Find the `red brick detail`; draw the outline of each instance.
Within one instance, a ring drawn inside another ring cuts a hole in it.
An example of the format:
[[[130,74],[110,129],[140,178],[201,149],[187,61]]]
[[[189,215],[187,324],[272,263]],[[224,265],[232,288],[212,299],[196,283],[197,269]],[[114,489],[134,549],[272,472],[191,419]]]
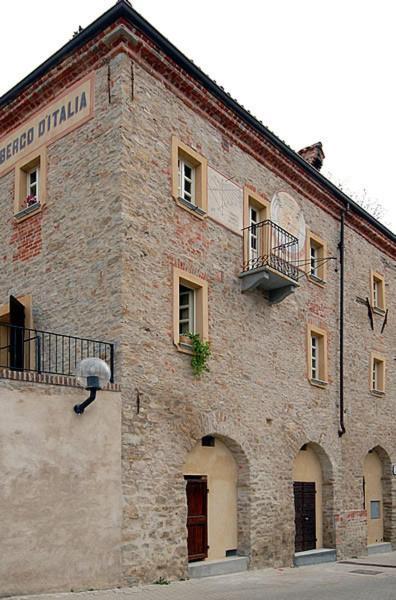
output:
[[[7,369],[0,369],[0,379],[5,379],[22,382],[42,384],[63,386],[67,387],[82,388],[77,382],[75,378],[71,376],[57,375],[25,371],[15,371]],[[119,392],[121,389],[119,384],[112,384],[110,383],[102,389],[105,391]]]
[[[118,20],[67,57],[59,64],[32,83],[14,99],[0,109],[0,129],[2,136],[6,134],[21,124],[31,116],[54,99],[67,88],[87,74],[102,66],[108,59],[108,55],[113,48],[104,42],[103,38],[120,24],[123,20]]]
[[[203,280],[210,282],[211,278],[205,273],[197,269],[195,265],[189,262],[184,261],[176,257],[169,255],[167,255],[169,263],[172,267],[175,267],[187,272],[188,273],[196,276]]]
[[[26,261],[36,256],[40,255],[42,247],[42,220],[43,212],[40,212],[32,216],[21,222],[14,221],[12,225],[13,229],[10,241],[10,246],[13,253],[13,261]]]
[[[359,520],[357,521],[364,520],[367,518],[367,511],[365,510],[353,510],[355,511],[351,511],[340,513],[335,515],[335,521],[341,523],[345,522]]]

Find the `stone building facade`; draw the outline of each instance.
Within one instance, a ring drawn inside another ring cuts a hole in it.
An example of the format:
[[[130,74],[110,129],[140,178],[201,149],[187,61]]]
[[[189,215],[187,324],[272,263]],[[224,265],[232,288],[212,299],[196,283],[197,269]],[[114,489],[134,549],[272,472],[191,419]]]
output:
[[[3,434],[18,429],[24,402],[35,415],[23,443],[40,445],[35,470],[18,455],[18,436],[0,457],[0,473],[6,482],[0,504],[4,509],[22,490],[24,527],[8,525],[6,540],[18,537],[16,548],[1,565],[0,594],[68,589],[71,579],[64,578],[64,564],[88,538],[95,547],[95,563],[74,571],[74,589],[181,578],[217,561],[221,568],[291,566],[300,552],[324,548],[323,556],[346,558],[396,543],[396,446],[392,416],[396,392],[394,372],[396,237],[322,176],[311,159],[315,147],[299,157],[173,47],[126,2],[122,0],[0,99],[0,254],[2,261],[0,321],[10,332],[10,295],[25,305],[25,328],[114,343],[114,382],[107,393],[110,404],[99,400],[82,416],[61,425],[65,397],[73,408],[76,392],[69,378],[32,374],[37,363],[10,364],[10,339],[6,335],[1,357],[0,402],[22,402],[16,414],[11,410]],[[76,457],[66,451],[72,434],[91,447],[91,469],[78,471],[79,493],[89,488],[93,508],[91,528],[80,527],[90,511],[77,511],[70,536],[63,536],[62,554],[51,552],[52,537],[46,537],[31,500],[45,483],[45,449],[60,443],[62,460],[43,505],[59,517],[50,525],[54,532],[70,527],[70,515],[65,517],[59,507],[75,497],[72,486],[64,496],[55,493],[60,481],[69,480]],[[210,341],[209,371],[198,378],[192,373],[188,330]],[[35,545],[51,560],[51,577],[37,576],[37,563],[22,571]],[[53,397],[52,429],[41,411],[33,412],[40,394]],[[95,495],[109,499],[100,503],[99,542],[95,542]],[[107,440],[108,462],[104,461],[93,432]],[[186,327],[182,326],[182,300],[188,297]],[[22,545],[26,534],[33,540],[31,549]],[[119,414],[113,405],[120,394]]]

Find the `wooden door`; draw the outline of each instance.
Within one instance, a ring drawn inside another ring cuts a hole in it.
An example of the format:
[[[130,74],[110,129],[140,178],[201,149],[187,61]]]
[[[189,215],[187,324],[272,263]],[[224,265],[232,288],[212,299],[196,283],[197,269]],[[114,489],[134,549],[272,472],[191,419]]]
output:
[[[208,547],[207,542],[207,496],[208,492],[207,485],[207,479],[203,476],[186,476],[187,483],[186,487],[187,499],[187,508],[188,552],[188,560],[193,561],[202,560],[207,558]]]
[[[295,551],[298,552],[314,549],[316,548],[316,518],[315,503],[316,497],[315,482],[294,482],[295,523]]]
[[[24,344],[25,310],[24,305],[18,301],[15,297],[11,295],[9,301],[10,318],[9,319],[10,324],[17,327],[10,327],[10,369],[21,370],[24,368]]]

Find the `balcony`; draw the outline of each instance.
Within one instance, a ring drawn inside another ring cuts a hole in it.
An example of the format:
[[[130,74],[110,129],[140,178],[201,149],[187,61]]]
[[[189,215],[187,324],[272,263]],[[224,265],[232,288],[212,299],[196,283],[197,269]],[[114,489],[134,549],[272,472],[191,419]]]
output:
[[[299,271],[298,265],[299,255],[299,242],[297,238],[270,220],[266,220],[243,229],[244,254],[246,258],[240,275],[242,293],[258,289],[265,291],[270,303],[278,303],[295,291],[298,285]]]
[[[111,371],[110,383],[114,383],[114,347],[112,343],[54,333],[21,327],[0,321],[0,369],[9,369],[17,371],[27,371],[55,375],[74,376],[76,367],[80,360],[89,357],[97,357],[106,361]]]

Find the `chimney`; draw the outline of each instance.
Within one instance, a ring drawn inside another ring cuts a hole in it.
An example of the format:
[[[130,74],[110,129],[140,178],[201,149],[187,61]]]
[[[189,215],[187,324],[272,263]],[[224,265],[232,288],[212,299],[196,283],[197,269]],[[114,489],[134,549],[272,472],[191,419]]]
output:
[[[305,160],[319,171],[321,168],[325,157],[322,146],[322,142],[317,142],[317,143],[299,150],[298,154]]]

